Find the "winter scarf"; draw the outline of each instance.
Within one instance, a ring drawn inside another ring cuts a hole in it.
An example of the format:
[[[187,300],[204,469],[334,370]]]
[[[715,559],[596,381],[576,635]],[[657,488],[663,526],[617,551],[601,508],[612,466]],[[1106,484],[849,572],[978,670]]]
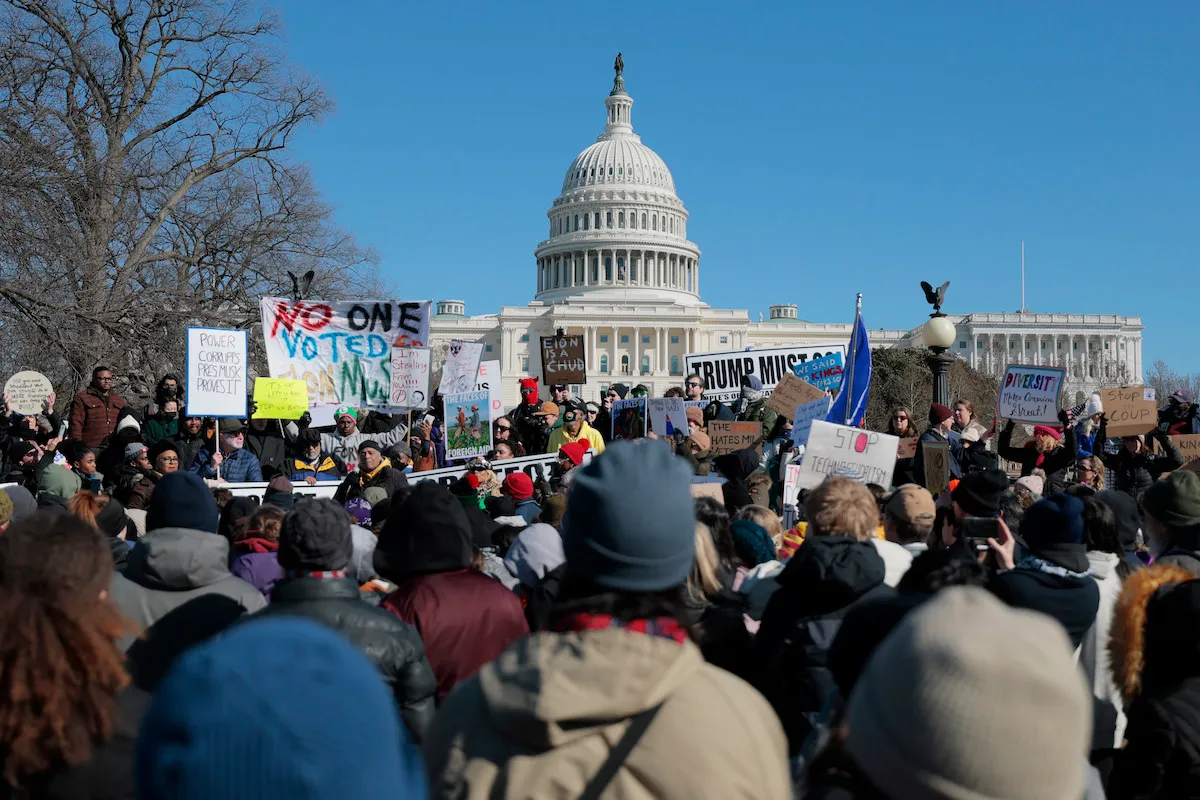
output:
[[[618,628],[655,637],[669,639],[681,644],[689,639],[688,630],[676,620],[669,617],[663,617],[622,621],[605,614],[579,613],[567,616],[554,628],[558,632],[575,632]]]
[[[1031,554],[1027,556],[1016,565],[1016,569],[1025,569],[1059,577],[1081,579],[1089,576],[1089,571],[1075,572]]]

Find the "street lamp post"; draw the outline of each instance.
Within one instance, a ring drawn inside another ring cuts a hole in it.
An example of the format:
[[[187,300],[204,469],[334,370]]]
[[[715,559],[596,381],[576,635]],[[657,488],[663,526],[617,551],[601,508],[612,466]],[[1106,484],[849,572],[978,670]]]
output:
[[[949,373],[955,357],[948,352],[957,337],[956,327],[940,309],[949,281],[934,291],[929,284],[923,282],[921,287],[925,290],[927,299],[934,307],[934,311],[922,329],[923,340],[931,352],[929,356],[929,363],[933,376],[933,402],[947,406],[950,406],[949,383]]]

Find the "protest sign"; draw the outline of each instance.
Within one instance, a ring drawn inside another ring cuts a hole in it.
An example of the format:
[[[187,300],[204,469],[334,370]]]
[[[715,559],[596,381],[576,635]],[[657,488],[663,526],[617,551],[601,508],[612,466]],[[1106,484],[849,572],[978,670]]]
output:
[[[295,301],[279,298],[264,298],[260,303],[268,366],[269,377],[300,379],[307,381],[310,404],[343,404],[359,408],[389,406],[391,390],[391,350],[395,347],[424,347],[429,341],[430,302],[408,302],[371,300],[331,302],[313,301]]]
[[[948,442],[940,442],[926,441],[921,448],[922,453],[925,478],[925,487],[935,496],[946,490],[950,480],[950,454]]]
[[[488,361],[481,361],[475,387],[475,391],[488,391],[490,400],[491,416],[493,420],[503,415],[502,384],[500,365],[498,359]]]
[[[714,456],[722,455],[753,446],[757,443],[762,434],[762,422],[721,421],[713,420],[708,423],[707,429],[712,444],[711,451]]]
[[[723,491],[723,485],[726,481],[719,479],[715,480],[699,479],[693,478],[691,485],[691,496],[695,499],[706,497],[712,498],[723,505],[725,501]]]
[[[540,477],[549,478],[553,464],[557,461],[559,455],[555,454],[542,454],[491,462],[492,470],[501,480],[509,474],[522,471],[529,475],[535,481]],[[407,476],[410,485],[423,481],[432,480],[447,488],[456,481],[466,474],[467,470],[465,465],[412,473]]]
[[[918,448],[918,437],[906,437],[900,439],[898,446],[897,455],[898,459],[914,458]]]
[[[1146,387],[1135,387],[1107,388],[1100,390],[1105,416],[1107,420],[1106,431],[1109,437],[1135,436],[1147,433],[1158,426],[1158,411],[1156,403],[1153,399],[1146,399]]]
[[[444,433],[447,460],[467,459],[485,455],[491,448],[491,424],[489,396],[487,391],[473,391],[448,395],[444,399]]]
[[[1061,368],[1018,365],[1008,365],[1000,385],[998,400],[998,418],[1021,423],[1059,425],[1059,403],[1066,371]]]
[[[826,356],[793,365],[792,369],[795,376],[804,380],[822,391],[837,391],[841,386],[843,370],[843,355],[839,353],[832,353]]]
[[[431,352],[429,348],[407,347],[391,349],[391,386],[389,403],[391,407],[417,410],[426,408],[430,402]]]
[[[247,413],[247,332],[243,330],[188,327],[187,334],[186,416],[245,417]]]
[[[15,373],[6,381],[3,391],[7,396],[13,411],[23,415],[34,415],[43,413],[44,402],[53,390],[51,382],[41,373],[34,371],[27,370]]]
[[[816,487],[832,474],[841,473],[852,475],[862,483],[872,483],[885,487],[890,487],[895,466],[898,437],[817,420],[813,422],[804,456],[800,463],[799,489]]]
[[[800,488],[799,483],[801,467],[799,462],[794,462],[786,465],[785,470],[785,482],[783,494],[783,504],[786,506],[795,506],[798,501],[798,496]]]
[[[1180,451],[1185,461],[1183,469],[1200,473],[1200,435],[1174,435],[1169,438]]]
[[[819,398],[796,408],[792,421],[791,439],[797,447],[806,445],[810,432],[812,424],[815,420],[824,419],[828,413],[831,399],[822,393]]]
[[[438,391],[443,397],[472,391],[476,385],[479,367],[484,347],[483,342],[472,342],[460,340],[452,340],[449,345],[447,357],[443,367]]]
[[[704,398],[726,401],[736,400],[740,395],[741,378],[745,375],[755,375],[762,381],[763,389],[770,392],[785,375],[792,374],[795,363],[803,363],[833,353],[839,353],[844,358],[847,347],[843,344],[829,345],[798,345],[794,346],[708,353],[685,354],[685,367],[688,373],[700,375],[705,384]]]
[[[777,384],[767,402],[767,407],[791,419],[799,407],[825,397],[824,391],[810,384],[793,374],[787,374]]]
[[[647,412],[650,422],[650,429],[661,436],[672,436],[675,432],[680,431],[686,435],[688,431],[684,401],[680,398],[647,398]]]
[[[579,335],[540,336],[543,377],[543,381],[546,386],[580,384],[586,383],[585,354],[583,337]]]
[[[631,399],[614,401],[611,408],[612,426],[612,439],[638,439],[644,437],[646,432],[646,402],[648,398]]]
[[[299,420],[308,409],[307,383],[301,380],[285,379],[276,379],[261,377],[254,381],[254,400],[256,407],[253,419],[274,419]]]

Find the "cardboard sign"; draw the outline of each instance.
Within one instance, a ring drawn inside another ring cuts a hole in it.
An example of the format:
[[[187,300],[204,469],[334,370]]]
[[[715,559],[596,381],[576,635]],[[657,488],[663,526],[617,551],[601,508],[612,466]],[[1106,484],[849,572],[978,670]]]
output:
[[[791,418],[799,407],[825,397],[825,392],[792,374],[784,376],[775,387],[767,403],[767,407],[786,417]]]
[[[793,374],[821,390],[836,391],[841,386],[844,363],[843,355],[839,353],[832,353],[824,357],[793,365]]]
[[[392,407],[417,410],[426,408],[430,402],[431,352],[429,348],[417,348],[393,348],[391,356],[391,385],[389,402]]]
[[[897,454],[898,459],[914,458],[917,452],[919,439],[916,437],[906,437],[900,439]]]
[[[810,488],[820,485],[828,476],[838,473],[850,473],[863,483],[872,483],[885,487],[891,486],[899,438],[887,434],[863,430],[819,420],[813,422],[804,457],[800,463],[799,488]]]
[[[254,381],[254,400],[256,408],[253,419],[276,419],[299,420],[308,409],[307,383],[301,380],[263,378],[259,377]]]
[[[806,445],[810,434],[812,422],[825,419],[832,401],[830,397],[821,394],[819,398],[796,408],[792,421],[791,439],[797,447]]]
[[[454,394],[473,392],[477,380],[479,367],[485,343],[456,340],[452,340],[449,346],[448,355],[444,363],[438,393],[444,397]]]
[[[42,413],[44,402],[53,390],[51,382],[41,373],[27,370],[15,373],[6,381],[3,391],[7,396],[14,412],[23,415],[36,415]]]
[[[579,335],[556,336],[540,337],[543,375],[543,381],[546,386],[580,384],[586,383],[586,364],[583,337]]]
[[[629,399],[614,401],[610,412],[612,420],[612,440],[624,439],[629,440],[644,438],[646,432],[646,416],[647,398],[633,398]]]
[[[689,430],[686,418],[686,407],[682,398],[647,398],[647,412],[650,422],[650,429],[661,436],[667,437],[672,436],[678,431],[687,435]]]
[[[835,352],[845,357],[846,344],[830,345],[799,345],[795,346],[709,353],[696,353],[684,355],[685,367],[689,374],[697,374],[703,379],[705,386],[704,398],[731,401],[739,398],[741,378],[745,375],[755,375],[761,380],[764,390],[770,392],[787,374],[792,374],[794,366]]]
[[[1169,438],[1180,451],[1185,460],[1183,468],[1194,472],[1200,472],[1200,435],[1174,435]]]
[[[474,391],[445,396],[444,402],[444,435],[447,460],[468,459],[485,455],[491,448],[491,422],[489,397],[487,391]]]
[[[481,361],[475,387],[475,391],[488,391],[490,399],[493,420],[503,415],[502,384],[500,365],[498,359],[488,361]]]
[[[394,347],[425,347],[429,340],[430,301],[410,302],[369,300],[336,302],[296,301],[279,298],[264,298],[260,304],[266,349],[269,377],[301,379],[308,383],[308,393],[312,404],[348,405],[356,408],[389,406],[391,391],[391,352]]]
[[[755,445],[762,435],[762,423],[757,422],[725,421],[713,420],[709,422],[707,430],[712,442],[711,452],[715,456],[723,455],[747,448]]]
[[[921,448],[923,456],[925,480],[925,487],[935,496],[946,490],[950,480],[950,451],[948,442],[936,442],[926,441]]]
[[[247,414],[248,402],[247,359],[247,332],[243,330],[189,327],[187,331],[186,416],[231,417],[244,418]]]
[[[691,483],[691,496],[695,499],[703,497],[709,497],[724,505],[723,482],[707,482],[695,482]]]
[[[998,399],[998,415],[1000,419],[1023,423],[1059,425],[1059,403],[1066,371],[1062,368],[1009,365],[1001,381]]]
[[[1158,423],[1158,409],[1155,401],[1146,399],[1145,387],[1106,388],[1100,391],[1107,421],[1107,436],[1112,437],[1134,436],[1147,433],[1156,428]]]

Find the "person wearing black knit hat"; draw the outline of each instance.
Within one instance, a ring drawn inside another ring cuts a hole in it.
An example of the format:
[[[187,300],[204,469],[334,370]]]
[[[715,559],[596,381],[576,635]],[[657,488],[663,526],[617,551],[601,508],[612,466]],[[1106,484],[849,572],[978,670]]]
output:
[[[949,447],[949,473],[951,481],[962,477],[961,461],[964,455],[959,434],[953,430],[953,411],[945,405],[933,402],[929,414],[929,427],[919,439],[917,452],[914,458],[914,483],[926,486],[924,460],[924,448],[927,443],[947,443]]]
[[[1010,606],[1038,611],[1056,619],[1066,631],[1073,647],[1078,647],[1095,620],[1100,598],[1099,586],[1089,572],[1084,529],[1084,502],[1078,498],[1060,494],[1041,499],[1026,512],[1021,525],[1022,535],[1031,553],[1017,563],[1001,563],[1007,570],[998,574],[992,585],[993,592]]]
[[[287,577],[275,585],[269,607],[254,618],[284,615],[306,617],[336,630],[354,644],[379,670],[391,689],[402,717],[416,740],[420,742],[435,713],[436,682],[417,630],[388,612],[370,605],[361,598],[358,583],[346,572],[354,555],[350,522],[343,508],[330,499],[305,499],[283,518],[277,558]]]
[[[362,497],[365,490],[376,486],[385,489],[389,497],[408,488],[408,481],[404,473],[393,467],[388,459],[384,458],[380,444],[374,440],[368,439],[358,444],[358,468],[348,474],[335,493],[334,499],[343,504],[351,499]]]

